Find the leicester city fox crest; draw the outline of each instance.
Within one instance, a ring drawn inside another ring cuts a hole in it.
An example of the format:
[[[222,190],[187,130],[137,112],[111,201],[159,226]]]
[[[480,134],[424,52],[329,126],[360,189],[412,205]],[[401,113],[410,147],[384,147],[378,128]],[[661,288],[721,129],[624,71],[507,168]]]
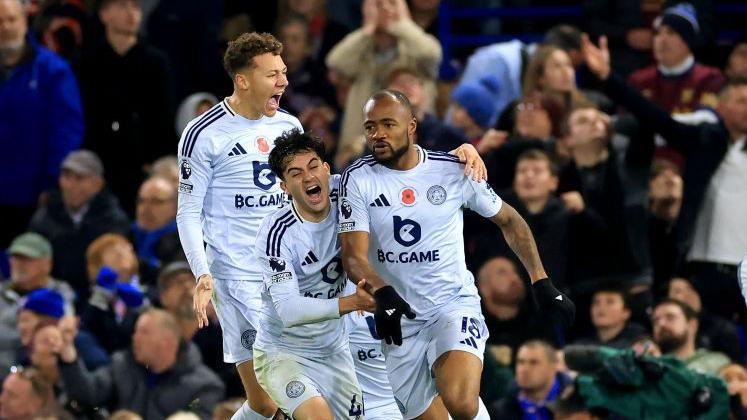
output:
[[[270,258],[269,259],[269,264],[271,269],[276,272],[280,272],[286,269],[286,262],[277,258],[272,257]]]

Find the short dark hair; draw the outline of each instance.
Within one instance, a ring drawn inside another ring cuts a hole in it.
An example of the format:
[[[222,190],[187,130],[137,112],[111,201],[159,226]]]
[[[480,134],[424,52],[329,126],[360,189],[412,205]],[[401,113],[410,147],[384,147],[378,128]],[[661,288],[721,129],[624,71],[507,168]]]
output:
[[[541,339],[530,339],[519,346],[519,349],[523,347],[531,348],[532,347],[540,347],[544,351],[548,361],[552,363],[558,363],[557,349],[553,345],[546,341]],[[517,352],[518,355],[518,349]]]
[[[293,129],[285,132],[275,140],[275,146],[269,156],[269,164],[272,171],[279,177],[284,180],[284,171],[292,158],[299,153],[308,152],[315,152],[323,161],[325,154],[325,146],[321,139],[311,134],[302,132],[298,129]]]
[[[624,286],[614,283],[602,283],[593,291],[592,296],[592,301],[595,294],[603,293],[616,294],[620,296],[623,302],[624,308],[630,309],[630,295],[628,291]]]
[[[406,95],[399,91],[392,89],[383,89],[373,94],[368,100],[378,100],[387,97],[391,98],[398,102],[407,109],[412,117],[415,117],[415,113],[414,109]]]
[[[548,152],[541,149],[529,149],[520,154],[516,161],[517,167],[519,162],[527,160],[542,161],[546,161],[548,165],[550,171],[553,176],[558,176],[558,165]]]
[[[98,3],[98,10],[101,10],[113,3],[123,0],[99,0]],[[139,0],[131,0],[129,1],[133,1],[139,5],[140,5],[141,1]]]
[[[403,74],[411,75],[415,77],[422,82],[425,77],[424,73],[416,67],[407,65],[401,65],[395,67],[389,71],[384,79],[384,86],[389,86],[393,82],[395,78]]]
[[[268,53],[275,55],[281,54],[283,47],[281,43],[272,35],[268,33],[244,33],[234,40],[229,42],[223,60],[224,67],[228,74],[233,78],[239,70],[247,67],[251,68],[255,65],[252,59],[256,56]]]
[[[745,86],[747,86],[747,78],[739,76],[728,79],[726,83],[719,92],[719,97],[723,96],[727,92],[734,88]]]
[[[695,319],[698,319],[698,314],[693,308],[686,304],[680,301],[674,299],[668,298],[663,298],[660,302],[656,304],[654,309],[660,306],[665,305],[673,305],[679,307],[688,321]]]
[[[581,50],[581,41],[582,33],[577,27],[566,24],[561,24],[552,27],[547,31],[542,43],[545,45],[553,45],[566,51],[575,50]]]

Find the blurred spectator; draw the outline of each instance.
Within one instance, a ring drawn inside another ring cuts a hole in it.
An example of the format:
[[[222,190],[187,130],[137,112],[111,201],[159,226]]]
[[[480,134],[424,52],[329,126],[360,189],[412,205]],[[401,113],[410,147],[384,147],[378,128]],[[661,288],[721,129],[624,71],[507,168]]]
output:
[[[0,395],[0,418],[7,419],[32,419],[41,418],[54,412],[55,406],[55,399],[51,384],[35,369],[14,368],[4,381]]]
[[[700,106],[716,107],[717,102],[717,94],[725,82],[720,70],[696,62],[693,53],[697,44],[700,28],[696,11],[690,3],[682,3],[666,9],[654,22],[653,51],[656,64],[634,72],[630,77],[630,83],[656,104],[672,114],[693,112]]]
[[[241,392],[242,386],[234,366],[223,362],[221,328],[212,305],[208,307],[209,324],[199,330],[193,307],[193,299],[195,287],[195,278],[186,262],[174,262],[163,267],[158,277],[158,298],[163,308],[174,316],[180,330],[181,338],[185,341],[192,342],[199,348],[204,364],[217,373],[232,395],[236,391]]]
[[[482,299],[483,312],[490,335],[487,342],[492,345],[507,346],[510,354],[516,351],[522,342],[532,339],[541,339],[559,345],[563,345],[564,331],[550,314],[541,312],[534,300],[533,296],[518,273],[516,264],[511,260],[505,257],[494,257],[485,262],[478,272],[478,289]]]
[[[62,281],[52,278],[50,274],[53,262],[51,245],[45,238],[35,233],[25,233],[14,239],[8,251],[10,255],[11,279],[0,286],[0,331],[0,346],[4,352],[13,348],[18,336],[15,332],[17,315],[29,294],[38,289],[51,289],[63,296],[66,313],[73,313],[75,294],[68,284]],[[0,357],[5,364],[8,360],[8,355]],[[16,355],[10,355],[11,359]]]
[[[150,169],[150,177],[161,177],[178,186],[179,170],[177,159],[175,155],[169,155],[160,158],[153,162]]]
[[[31,2],[29,15],[33,32],[38,39],[48,48],[66,59],[69,63],[75,63],[80,57],[81,49],[87,34],[88,18],[85,2],[80,0],[35,0]]]
[[[531,340],[521,345],[516,355],[516,373],[515,382],[511,388],[508,396],[498,401],[489,407],[490,417],[496,419],[552,419],[552,414],[545,404],[558,398],[566,387],[572,383],[571,378],[559,371],[557,350],[549,344],[540,340]]]
[[[216,96],[207,92],[196,92],[186,97],[180,104],[176,113],[175,127],[177,135],[181,135],[189,122],[204,113],[219,101]]]
[[[669,283],[667,294],[668,298],[682,302],[692,308],[698,315],[699,328],[696,342],[697,346],[724,353],[735,361],[743,360],[742,348],[737,332],[737,326],[730,321],[712,314],[707,308],[703,307],[700,295],[687,278],[675,277]]]
[[[285,0],[280,2],[280,21],[290,15],[301,16],[306,23],[307,30],[309,54],[315,64],[326,70],[324,61],[331,49],[342,40],[349,31],[347,27],[331,16],[329,12],[334,12],[334,5],[327,4],[327,0]],[[285,49],[287,43],[281,40]],[[279,30],[277,36],[282,36]],[[349,1],[345,3],[355,3]]]
[[[138,193],[136,212],[136,219],[133,223],[131,234],[136,253],[138,253],[140,278],[142,284],[155,286],[158,271],[161,266],[178,259],[186,260],[180,243],[176,225],[177,185],[164,178],[158,177],[152,177],[143,182]]]
[[[459,130],[444,123],[434,115],[426,110],[426,93],[424,83],[424,78],[421,72],[412,67],[400,67],[392,70],[387,77],[385,85],[388,89],[396,90],[405,94],[416,113],[417,123],[415,138],[416,143],[427,149],[447,152],[456,148],[467,141],[465,135]]]
[[[632,88],[611,74],[605,42],[598,48],[585,38],[584,47],[587,64],[597,77],[604,81],[604,90],[611,98],[631,112],[648,131],[658,132],[668,144],[684,155],[687,162],[683,174],[685,188],[681,210],[676,225],[679,262],[686,256],[691,263],[692,279],[702,298],[704,306],[725,317],[732,318],[735,314],[744,316],[744,301],[740,298],[738,285],[734,281],[739,263],[747,246],[747,220],[739,209],[747,207],[747,191],[744,187],[744,181],[747,177],[747,82],[741,79],[730,81],[720,93],[716,110],[717,122],[692,125],[677,122],[664,110],[642,97]]]
[[[652,166],[648,197],[649,201],[649,237],[654,280],[657,294],[662,292],[670,278],[675,275],[675,271],[677,259],[677,240],[674,227],[681,209],[684,189],[680,168],[668,159],[655,159]]]
[[[178,326],[172,315],[160,309],[151,309],[139,317],[132,339],[132,348],[114,353],[111,364],[91,372],[87,371],[80,360],[76,349],[68,339],[60,340],[56,349],[61,358],[60,369],[65,387],[71,397],[89,404],[106,406],[112,409],[129,409],[142,414],[146,419],[163,419],[174,412],[188,408],[206,418],[210,416],[212,409],[223,398],[224,386],[216,375],[201,363],[199,352],[195,346],[181,340]]]
[[[578,89],[576,82],[576,76],[574,64],[569,53],[559,47],[551,45],[539,46],[527,64],[527,68],[522,83],[522,93],[526,95],[536,91],[553,97],[561,103],[564,108],[569,108],[571,104],[588,103]]]
[[[233,415],[243,404],[245,400],[238,398],[227,400],[216,405],[213,411],[212,416],[212,420],[231,420]]]
[[[578,344],[600,345],[620,349],[631,347],[641,335],[645,333],[643,326],[630,321],[631,313],[627,300],[627,294],[624,289],[610,285],[600,287],[593,293],[591,301],[591,321],[594,327],[594,336],[576,340]]]
[[[327,67],[351,81],[350,91],[347,96],[335,163],[337,168],[343,168],[348,161],[361,153],[364,145],[361,129],[363,121],[363,107],[368,97],[383,86],[384,81],[381,75],[386,75],[392,68],[405,65],[420,69],[428,78],[423,82],[426,87],[426,98],[435,98],[435,80],[441,57],[441,47],[437,39],[427,34],[412,21],[405,0],[364,0],[362,9],[364,18],[363,26],[349,34],[329,52],[326,58]],[[433,109],[433,103],[426,103],[426,110]]]
[[[652,142],[634,141],[622,152],[610,146],[613,138],[609,116],[591,107],[582,107],[570,111],[567,118],[567,135],[564,141],[572,157],[570,162],[560,171],[560,187],[561,197],[571,212],[587,208],[598,214],[604,223],[600,225],[580,225],[573,231],[576,242],[570,259],[571,265],[569,274],[571,293],[580,303],[581,308],[588,305],[590,295],[600,282],[612,281],[630,290],[630,308],[633,313],[633,320],[648,319],[646,312],[651,300],[650,289],[652,281],[650,270],[650,254],[647,248],[646,201]]]
[[[198,420],[202,419],[199,416],[192,412],[188,411],[179,411],[167,417],[166,420]]]
[[[559,139],[562,135],[562,129],[565,117],[566,107],[557,99],[552,96],[535,91],[523,96],[516,106],[513,133],[518,139],[537,139],[545,141]]]
[[[744,366],[734,363],[722,367],[718,373],[721,378],[726,382],[727,387],[731,400],[731,410],[732,418],[736,420],[742,420],[747,419],[747,370]]]
[[[83,136],[83,120],[78,86],[72,71],[64,60],[40,45],[28,34],[26,17],[22,0],[0,0],[0,80],[0,148],[5,151],[0,158],[0,165],[3,169],[0,179],[0,217],[4,226],[0,234],[0,249],[4,249],[14,237],[25,230],[36,206],[41,192],[55,184],[59,174],[60,163],[69,152],[79,147]]]
[[[522,93],[522,85],[529,62],[537,48],[537,44],[526,44],[519,40],[513,40],[507,42],[494,44],[479,48],[469,57],[458,86],[466,83],[475,81],[489,75],[499,78],[499,84],[500,88],[495,99],[496,117],[504,113],[511,103],[520,98]],[[557,47],[565,51],[574,60],[574,67],[581,63],[580,54],[580,45],[581,33],[577,28],[567,25],[556,25],[546,33],[543,45]],[[491,127],[497,122],[492,120]]]
[[[676,300],[665,299],[655,306],[652,318],[652,323],[654,339],[665,355],[669,354],[684,362],[687,367],[706,374],[717,375],[720,368],[730,363],[729,358],[722,353],[710,351],[704,348],[696,348],[696,337],[698,333],[698,325],[697,314],[692,308]]]
[[[147,41],[159,51],[164,53],[171,65],[169,69],[157,70],[167,72],[168,82],[173,84],[174,98],[178,103],[192,93],[205,91],[216,93],[221,92],[224,85],[225,74],[221,64],[221,46],[219,42],[219,35],[224,14],[224,1],[168,0],[159,0],[147,20]],[[167,152],[173,152],[177,146],[175,142]],[[167,86],[159,86],[159,92],[164,92]],[[162,153],[154,156],[155,157],[166,154]]]
[[[174,100],[172,85],[172,76],[167,59],[163,54],[138,38],[142,15],[138,0],[103,0],[100,4],[98,15],[105,27],[105,37],[81,58],[80,77],[86,114],[86,147],[99,155],[106,169],[106,179],[110,189],[119,199],[125,211],[132,215],[138,184],[145,176],[145,165],[159,157],[174,152],[177,142],[173,128]],[[200,60],[208,61],[203,56]]]
[[[144,420],[141,416],[133,411],[120,409],[115,411],[109,416],[107,420]]]
[[[92,293],[81,311],[81,322],[84,328],[94,334],[104,348],[109,352],[122,349],[129,345],[135,322],[144,304],[144,297],[138,286],[138,261],[132,245],[124,236],[116,234],[105,234],[92,242],[86,253],[89,277]]]
[[[478,81],[461,84],[451,92],[451,113],[447,115],[447,124],[462,131],[464,135],[477,149],[482,156],[489,156],[493,151],[501,146],[507,137],[507,133],[494,130],[490,128],[496,113],[495,98],[499,89],[498,80],[492,76],[486,76]]]
[[[439,9],[441,0],[408,0],[408,5],[411,12],[413,21],[426,32],[434,37],[438,37],[439,33]]]
[[[725,74],[729,79],[740,78],[747,78],[747,36],[745,36],[736,40],[729,55],[725,70]]]
[[[309,27],[307,21],[303,17],[296,15],[288,15],[279,22],[277,26],[278,40],[284,45],[281,55],[287,67],[287,76],[289,83],[283,95],[285,107],[291,114],[300,116],[304,113],[318,112],[315,108],[326,108],[329,112],[334,113],[333,107],[336,101],[334,89],[328,80],[322,63],[317,62],[312,59],[312,49],[309,38]],[[301,1],[295,0],[290,3],[304,3]],[[327,133],[316,133],[320,136]]]
[[[59,181],[59,188],[50,192],[46,204],[39,207],[30,222],[29,229],[46,237],[52,244],[56,261],[51,273],[55,276],[64,279],[73,287],[81,302],[87,299],[89,292],[89,285],[86,269],[85,252],[90,243],[99,236],[107,232],[128,233],[129,221],[116,198],[105,187],[103,166],[99,158],[91,151],[81,150],[69,154],[62,163]]]

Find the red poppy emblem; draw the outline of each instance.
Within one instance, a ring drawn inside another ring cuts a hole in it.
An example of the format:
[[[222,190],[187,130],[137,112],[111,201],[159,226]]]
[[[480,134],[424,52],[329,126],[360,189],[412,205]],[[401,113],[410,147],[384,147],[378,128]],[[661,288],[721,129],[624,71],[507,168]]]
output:
[[[410,206],[415,204],[416,202],[416,194],[415,190],[409,187],[405,187],[401,192],[401,202],[406,206]]]
[[[264,137],[258,137],[256,140],[258,150],[262,153],[265,154],[269,153],[270,149],[269,145],[267,141]]]

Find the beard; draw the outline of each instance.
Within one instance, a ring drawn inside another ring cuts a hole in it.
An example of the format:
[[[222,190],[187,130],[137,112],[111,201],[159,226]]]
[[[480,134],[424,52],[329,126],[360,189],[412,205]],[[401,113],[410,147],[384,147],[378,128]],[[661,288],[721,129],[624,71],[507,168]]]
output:
[[[395,149],[390,146],[391,150],[391,155],[387,156],[379,156],[374,151],[373,155],[374,159],[385,166],[389,166],[400,159],[408,150],[411,144],[410,138],[408,133],[405,133],[407,141],[401,148]]]
[[[666,354],[674,352],[678,349],[684,346],[687,342],[687,332],[684,332],[680,335],[676,335],[668,330],[664,330],[667,332],[660,333],[660,336],[656,342],[659,346],[662,354]]]

